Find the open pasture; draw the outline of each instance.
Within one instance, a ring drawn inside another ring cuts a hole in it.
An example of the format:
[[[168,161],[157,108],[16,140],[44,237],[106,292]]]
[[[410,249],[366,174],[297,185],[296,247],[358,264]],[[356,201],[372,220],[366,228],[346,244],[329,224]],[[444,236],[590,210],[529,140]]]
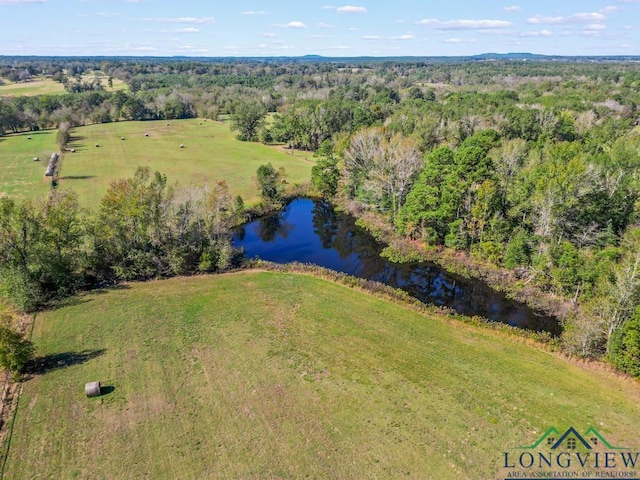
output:
[[[310,155],[296,153],[291,155],[265,145],[238,141],[228,126],[212,121],[191,119],[186,120],[110,123],[77,128],[72,131],[72,139],[68,146],[76,149],[76,153],[66,153],[61,176],[60,188],[72,188],[77,192],[82,203],[88,206],[97,206],[112,180],[119,177],[131,177],[139,166],[147,166],[152,170],[166,174],[169,183],[200,186],[223,180],[227,182],[232,193],[241,195],[246,203],[259,200],[253,179],[259,165],[271,162],[275,168],[285,167],[288,183],[308,182],[313,161]]]
[[[252,271],[215,276],[203,276],[133,284],[77,296],[60,308],[37,315],[33,336],[43,360],[39,372],[24,384],[4,474],[6,478],[100,478],[339,479],[390,478],[490,479],[499,471],[505,449],[533,443],[548,427],[586,429],[593,425],[614,444],[637,447],[640,424],[640,385],[602,370],[583,367],[491,331],[416,312],[352,289],[307,275]],[[101,380],[105,395],[87,399],[84,384]]]

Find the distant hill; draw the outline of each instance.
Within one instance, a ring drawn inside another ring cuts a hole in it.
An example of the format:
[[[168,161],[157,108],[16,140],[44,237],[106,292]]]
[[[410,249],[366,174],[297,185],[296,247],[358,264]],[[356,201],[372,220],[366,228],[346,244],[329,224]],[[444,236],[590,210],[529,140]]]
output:
[[[36,61],[49,60],[72,61],[93,61],[116,60],[126,62],[152,62],[156,63],[182,61],[191,62],[195,61],[224,63],[237,62],[289,63],[304,62],[322,62],[351,64],[356,63],[380,63],[384,62],[407,63],[457,63],[487,61],[544,61],[589,63],[598,62],[640,62],[640,56],[634,55],[569,56],[536,54],[525,52],[514,52],[512,53],[485,53],[469,56],[390,56],[386,57],[370,56],[348,57],[327,57],[315,54],[293,57],[198,57],[176,56],[169,57],[129,56],[66,56],[49,57],[41,56],[0,56],[0,64],[10,64],[16,61]]]

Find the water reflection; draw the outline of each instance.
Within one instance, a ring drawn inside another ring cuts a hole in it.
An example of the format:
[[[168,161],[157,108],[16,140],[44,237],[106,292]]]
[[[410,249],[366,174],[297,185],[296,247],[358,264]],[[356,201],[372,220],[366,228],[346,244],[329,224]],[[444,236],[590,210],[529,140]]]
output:
[[[369,233],[356,225],[353,217],[333,210],[330,204],[319,200],[299,199],[292,202],[284,211],[263,217],[238,229],[234,237],[234,245],[243,248],[247,257],[256,257],[279,263],[298,262],[315,264],[358,277],[378,281],[403,290],[423,301],[452,308],[462,315],[480,315],[490,319],[533,330],[545,330],[555,334],[560,334],[560,326],[555,318],[538,314],[525,305],[509,300],[480,281],[467,279],[449,273],[430,263],[416,263],[394,264],[379,255],[383,248]]]

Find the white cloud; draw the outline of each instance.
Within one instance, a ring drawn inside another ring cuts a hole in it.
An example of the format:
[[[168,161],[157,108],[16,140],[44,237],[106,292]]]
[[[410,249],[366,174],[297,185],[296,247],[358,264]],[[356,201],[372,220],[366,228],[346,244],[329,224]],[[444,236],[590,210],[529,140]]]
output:
[[[178,17],[172,18],[168,17],[156,18],[146,17],[148,18],[141,18],[140,21],[152,21],[164,23],[194,24],[208,24],[214,22],[214,17]]]
[[[616,6],[606,6],[600,10],[600,13],[606,14],[607,13],[612,13],[616,12],[620,10],[620,8]]]
[[[416,37],[412,34],[406,34],[402,35],[393,37],[390,37],[390,40],[408,40],[413,39]]]
[[[350,27],[349,26],[348,31],[358,31],[358,28],[356,27]]]
[[[323,22],[319,22],[317,25],[318,28],[329,29],[334,28],[333,25],[328,24]]]
[[[527,31],[519,33],[518,36],[525,37],[531,37],[548,36],[552,36],[552,32],[548,30],[543,30],[539,31]]]
[[[312,35],[308,35],[307,38],[316,39],[322,39],[329,38],[329,36],[325,35],[318,34],[314,34]]]
[[[606,20],[606,16],[599,12],[591,12],[587,13],[578,13],[565,17],[561,16],[553,17],[540,15],[536,15],[527,19],[527,23],[532,24],[562,24],[575,23],[601,21]]]
[[[264,15],[267,13],[264,11],[245,11],[241,13],[244,15]]]
[[[332,10],[336,9],[337,7],[333,5],[326,5],[322,7],[323,9]]]
[[[456,30],[479,29],[488,29],[505,28],[511,26],[511,22],[499,20],[456,20],[442,21],[435,19],[424,19],[415,23],[419,25],[432,26],[437,29],[442,30]]]
[[[457,38],[453,37],[455,38],[450,38],[443,41],[446,43],[455,43],[453,44],[462,43],[473,43],[477,40],[473,39],[463,39]]]
[[[266,32],[261,35],[262,37],[271,38],[277,38],[277,35],[274,34],[269,32]]]
[[[342,14],[355,14],[366,13],[367,11],[366,7],[346,5],[346,6],[337,7],[335,12]]]
[[[376,35],[366,35],[362,37],[362,38],[366,40],[380,40],[381,38],[380,36]]]
[[[129,47],[129,50],[135,51],[148,52],[157,51],[159,50],[155,47],[151,46],[139,46],[137,47]]]
[[[589,24],[584,27],[584,30],[598,31],[602,31],[607,29],[607,26],[602,24]]]
[[[44,3],[47,1],[45,0],[0,0],[0,4],[21,4],[40,3]]]
[[[298,29],[307,27],[303,22],[299,21],[293,21],[286,24],[281,24],[275,25],[276,27],[283,28],[294,28]]]
[[[169,30],[162,30],[163,33],[196,33],[200,32],[200,30],[194,27],[187,27],[185,28],[181,28]]]
[[[522,7],[517,5],[515,5],[511,6],[503,7],[502,10],[506,12],[518,12],[522,10]]]
[[[179,46],[175,47],[174,51],[181,53],[189,52],[190,53],[207,53],[208,51],[207,49],[192,45],[181,45],[183,46]]]

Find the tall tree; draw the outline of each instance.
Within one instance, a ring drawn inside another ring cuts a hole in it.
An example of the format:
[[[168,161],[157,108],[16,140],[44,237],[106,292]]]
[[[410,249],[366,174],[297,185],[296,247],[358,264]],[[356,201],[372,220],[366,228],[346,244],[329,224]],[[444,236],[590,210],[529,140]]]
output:
[[[263,123],[266,113],[266,109],[261,102],[253,101],[243,101],[236,105],[231,116],[232,124],[232,128],[238,131],[238,139],[244,141],[258,141],[258,132]]]

